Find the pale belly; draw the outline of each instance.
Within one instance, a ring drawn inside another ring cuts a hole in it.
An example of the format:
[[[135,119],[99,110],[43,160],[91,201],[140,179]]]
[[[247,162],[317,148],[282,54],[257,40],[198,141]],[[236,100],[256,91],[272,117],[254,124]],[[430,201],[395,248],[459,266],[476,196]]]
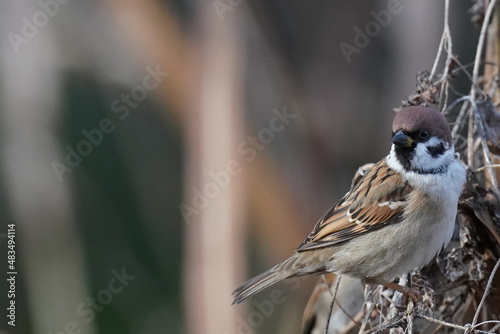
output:
[[[452,237],[454,231],[457,202],[444,205],[426,205],[431,212],[409,212],[405,221],[386,226],[378,230],[373,231],[347,242],[333,255],[332,260],[326,269],[362,279],[369,283],[386,283],[403,274],[426,265],[448,244]],[[442,217],[442,220],[435,220],[436,217]]]

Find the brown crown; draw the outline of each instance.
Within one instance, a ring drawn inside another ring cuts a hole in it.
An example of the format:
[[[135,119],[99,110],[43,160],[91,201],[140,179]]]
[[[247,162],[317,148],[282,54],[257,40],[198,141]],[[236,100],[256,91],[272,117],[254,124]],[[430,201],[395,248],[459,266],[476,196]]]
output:
[[[400,130],[410,133],[413,132],[417,132],[424,129],[429,131],[431,135],[441,138],[445,141],[451,143],[451,133],[447,122],[443,115],[431,108],[422,106],[412,106],[410,107],[406,107],[397,112],[394,118],[392,129],[394,133]]]

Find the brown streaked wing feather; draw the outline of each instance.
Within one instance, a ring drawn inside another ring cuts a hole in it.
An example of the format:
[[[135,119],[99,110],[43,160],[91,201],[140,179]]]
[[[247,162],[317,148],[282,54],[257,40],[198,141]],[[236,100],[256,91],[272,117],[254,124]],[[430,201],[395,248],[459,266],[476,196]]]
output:
[[[359,182],[352,190],[348,193],[319,220],[312,232],[297,250],[302,251],[324,247],[344,242],[363,234],[391,223],[397,222],[406,204],[406,198],[412,187],[397,173],[388,167],[383,159],[374,166]]]

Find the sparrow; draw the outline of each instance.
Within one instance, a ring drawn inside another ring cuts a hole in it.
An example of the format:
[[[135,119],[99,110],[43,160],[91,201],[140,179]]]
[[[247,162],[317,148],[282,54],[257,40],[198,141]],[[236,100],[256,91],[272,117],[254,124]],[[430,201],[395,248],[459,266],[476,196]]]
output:
[[[454,231],[458,200],[466,180],[466,171],[463,164],[456,157],[449,126],[444,116],[434,109],[423,106],[404,107],[395,114],[392,127],[392,145],[388,155],[370,168],[345,196],[319,219],[314,228],[290,258],[246,282],[233,292],[233,304],[237,304],[265,288],[287,278],[304,275],[333,273],[359,278],[366,284],[379,284],[400,292],[417,303],[418,291],[393,283],[394,278],[427,265],[450,241]]]

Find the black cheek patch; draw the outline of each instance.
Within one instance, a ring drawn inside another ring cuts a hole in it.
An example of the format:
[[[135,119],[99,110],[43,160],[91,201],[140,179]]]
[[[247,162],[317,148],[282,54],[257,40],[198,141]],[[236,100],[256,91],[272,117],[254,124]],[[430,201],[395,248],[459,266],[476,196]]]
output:
[[[435,158],[440,155],[441,155],[445,152],[445,148],[442,142],[439,145],[435,146],[427,147],[427,150],[431,156]]]

